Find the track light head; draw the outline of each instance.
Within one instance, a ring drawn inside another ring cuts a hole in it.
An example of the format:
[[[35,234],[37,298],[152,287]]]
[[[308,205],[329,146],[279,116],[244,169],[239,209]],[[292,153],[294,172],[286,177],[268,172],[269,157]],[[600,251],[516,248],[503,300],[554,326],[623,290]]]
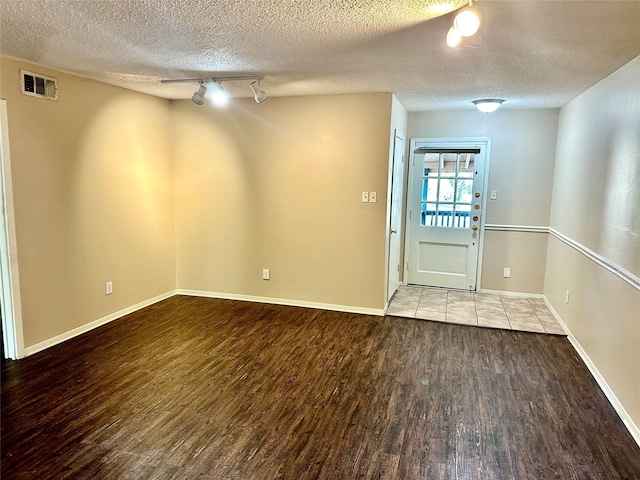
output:
[[[449,30],[446,37],[446,42],[448,46],[454,48],[458,48],[464,46],[464,44],[462,41],[462,37],[456,27],[452,26]]]
[[[480,17],[477,11],[474,7],[468,7],[459,12],[454,20],[453,27],[464,37],[470,37],[476,34],[480,26]]]
[[[250,84],[250,87],[254,95],[255,102],[259,104],[263,102],[269,98],[267,94],[261,89],[259,85],[259,81],[255,81]]]
[[[212,98],[213,103],[219,106],[222,106],[228,103],[229,97],[227,93],[223,88],[219,82],[216,82],[216,87],[214,92]]]
[[[205,100],[205,96],[207,89],[203,82],[200,82],[200,86],[198,90],[192,97],[192,102],[197,105],[203,105]]]

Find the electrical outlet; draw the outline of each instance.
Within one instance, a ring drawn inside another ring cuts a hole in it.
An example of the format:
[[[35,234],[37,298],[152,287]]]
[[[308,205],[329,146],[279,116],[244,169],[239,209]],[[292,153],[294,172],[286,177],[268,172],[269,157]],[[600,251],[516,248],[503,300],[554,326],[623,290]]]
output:
[[[107,283],[106,281],[105,287],[106,295],[109,295],[113,293],[113,288],[112,281],[108,281]]]
[[[262,274],[263,281],[264,280],[269,280],[270,278],[270,270],[268,269],[263,269]]]
[[[565,296],[565,303],[568,304],[569,304],[570,295],[570,291],[567,290]]]
[[[377,201],[377,193],[375,192],[369,192],[369,202],[372,203],[376,203]]]
[[[362,203],[368,203],[369,201],[369,193],[367,192],[362,192]]]
[[[511,269],[509,267],[505,267],[503,273],[504,278],[510,278],[511,274]]]
[[[491,190],[490,195],[490,199],[492,200],[496,200],[497,198],[498,191],[496,190]]]

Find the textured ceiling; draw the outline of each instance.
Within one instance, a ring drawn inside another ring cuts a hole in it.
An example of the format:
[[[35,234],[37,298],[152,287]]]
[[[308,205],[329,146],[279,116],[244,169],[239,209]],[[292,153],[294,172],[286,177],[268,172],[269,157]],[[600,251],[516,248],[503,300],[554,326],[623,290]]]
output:
[[[501,1],[481,0],[475,4],[483,13],[482,42],[478,48],[451,49],[445,45],[445,36],[452,22],[453,11],[468,2],[461,0],[219,0],[0,0],[0,53],[164,98],[190,98],[198,84],[160,84],[161,79],[263,74],[262,87],[272,96],[284,96],[375,92],[394,92],[409,111],[472,108],[471,99],[495,96],[506,99],[505,108],[557,108],[640,54],[640,0]],[[223,85],[235,96],[250,96],[250,91],[243,82]]]

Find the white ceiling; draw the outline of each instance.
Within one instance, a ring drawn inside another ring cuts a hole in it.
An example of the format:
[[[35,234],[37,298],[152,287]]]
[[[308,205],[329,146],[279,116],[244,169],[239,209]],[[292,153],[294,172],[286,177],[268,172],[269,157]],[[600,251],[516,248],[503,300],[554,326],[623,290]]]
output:
[[[78,75],[165,98],[190,98],[198,84],[160,84],[161,79],[260,74],[265,77],[261,85],[271,96],[285,96],[377,92],[393,92],[409,111],[473,108],[471,99],[496,96],[507,100],[503,108],[558,108],[640,54],[640,0],[563,0],[481,0],[474,5],[483,11],[480,48],[451,49],[445,45],[445,36],[452,23],[453,10],[468,3],[464,0],[45,0],[0,0],[0,53]],[[251,96],[246,81],[223,84],[234,96]]]

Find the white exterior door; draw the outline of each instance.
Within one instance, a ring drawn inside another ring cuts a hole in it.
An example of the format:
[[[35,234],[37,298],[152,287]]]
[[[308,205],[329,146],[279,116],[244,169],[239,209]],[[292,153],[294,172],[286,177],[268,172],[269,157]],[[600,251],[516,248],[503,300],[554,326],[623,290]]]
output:
[[[485,163],[488,147],[488,139],[476,142],[470,141],[433,142],[414,140],[411,145],[412,157],[409,180],[407,249],[408,253],[407,272],[407,283],[411,284],[472,290],[476,290],[479,247],[483,222]]]

